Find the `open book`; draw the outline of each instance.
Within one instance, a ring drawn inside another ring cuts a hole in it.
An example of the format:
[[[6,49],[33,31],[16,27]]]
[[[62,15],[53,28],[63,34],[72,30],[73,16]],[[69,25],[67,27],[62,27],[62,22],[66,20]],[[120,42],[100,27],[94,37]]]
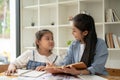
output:
[[[86,69],[87,67],[85,63],[83,62],[77,62],[79,63],[75,63],[65,66],[66,67],[70,67],[71,66],[77,69]]]
[[[18,69],[17,71],[18,72],[11,75],[18,76],[31,77],[38,77],[46,73],[45,71],[41,71],[29,70]]]
[[[48,67],[47,66],[46,71],[54,74],[59,73],[64,73],[64,70],[63,72],[62,67],[70,68],[71,66],[75,68],[80,70],[81,69],[86,69],[87,67],[85,63],[83,62],[77,62],[79,63],[74,63],[69,65],[63,66],[58,66]]]

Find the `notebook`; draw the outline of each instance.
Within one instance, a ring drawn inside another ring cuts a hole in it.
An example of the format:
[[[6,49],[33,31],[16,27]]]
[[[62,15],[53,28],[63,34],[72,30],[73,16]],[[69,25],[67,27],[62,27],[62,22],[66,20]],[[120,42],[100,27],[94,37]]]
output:
[[[79,63],[74,63],[69,65],[63,66],[58,66],[48,67],[47,66],[46,71],[54,74],[60,73],[64,73],[64,71],[60,70],[62,71],[58,70],[63,68],[61,67],[65,67],[69,68],[71,66],[75,68],[80,70],[81,69],[86,69],[87,67],[85,63],[83,62],[77,62]]]
[[[11,75],[17,76],[30,77],[38,77],[46,73],[45,71],[41,71],[29,70],[18,69],[17,71],[18,72]]]

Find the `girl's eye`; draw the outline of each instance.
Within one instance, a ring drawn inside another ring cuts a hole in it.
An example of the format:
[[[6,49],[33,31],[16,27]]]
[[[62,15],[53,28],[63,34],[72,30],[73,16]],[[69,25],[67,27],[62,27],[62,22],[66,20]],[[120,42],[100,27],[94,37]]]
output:
[[[47,40],[50,40],[48,37]]]
[[[74,29],[73,32],[76,32]]]

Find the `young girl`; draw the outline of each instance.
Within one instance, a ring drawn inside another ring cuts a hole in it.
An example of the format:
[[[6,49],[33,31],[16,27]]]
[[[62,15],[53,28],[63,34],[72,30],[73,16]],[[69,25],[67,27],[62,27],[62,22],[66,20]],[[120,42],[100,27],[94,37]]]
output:
[[[63,62],[62,65],[66,65],[74,63],[80,62],[80,61],[85,63],[87,65],[87,69],[82,70],[78,70],[72,67],[72,66],[69,68],[64,67],[62,70],[63,72],[68,73],[75,75],[82,74],[97,74],[106,75],[108,74],[105,69],[105,67],[104,67],[108,56],[108,52],[107,47],[104,41],[105,40],[103,40],[99,38],[97,38],[97,36],[95,28],[95,24],[93,18],[89,15],[84,14],[80,14],[76,15],[73,19],[73,24],[72,33],[74,37],[77,40],[73,41],[68,50],[67,56],[65,57]]]
[[[50,63],[48,62],[52,63],[57,64],[55,65],[59,64],[60,57],[56,56],[58,55],[52,53],[52,50],[54,46],[53,34],[50,30],[44,29],[45,30],[41,30],[37,32],[36,31],[35,37],[36,35],[36,42],[35,40],[36,45],[36,49],[34,50],[28,50],[26,51],[17,58],[14,62],[10,64],[6,73],[6,75],[10,75],[12,73],[16,72],[16,69],[21,68],[27,67],[25,68],[30,69],[42,70],[46,65],[46,63]]]

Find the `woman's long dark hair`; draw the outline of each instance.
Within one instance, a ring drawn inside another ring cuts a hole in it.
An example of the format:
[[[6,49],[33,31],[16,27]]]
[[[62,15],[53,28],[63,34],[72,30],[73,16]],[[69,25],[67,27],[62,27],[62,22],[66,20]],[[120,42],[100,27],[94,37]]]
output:
[[[89,15],[83,14],[79,14],[77,15],[73,18],[73,22],[74,26],[80,30],[80,31],[85,32],[83,31],[88,31],[88,33],[84,38],[84,40],[86,44],[85,48],[81,61],[82,61],[89,67],[93,61],[95,53],[96,46],[97,40],[97,34],[96,33],[94,19]]]

